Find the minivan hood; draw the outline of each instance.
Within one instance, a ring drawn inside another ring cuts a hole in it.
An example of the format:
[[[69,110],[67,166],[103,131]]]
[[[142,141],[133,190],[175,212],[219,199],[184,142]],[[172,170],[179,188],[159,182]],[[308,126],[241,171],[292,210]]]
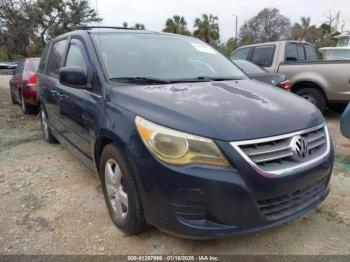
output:
[[[291,93],[254,80],[245,80],[186,83],[163,85],[133,85],[112,87],[111,98],[112,102],[127,109],[144,118],[159,124],[181,131],[220,140],[233,141],[261,138],[288,133],[305,129],[321,124],[324,120],[323,116],[315,106]]]

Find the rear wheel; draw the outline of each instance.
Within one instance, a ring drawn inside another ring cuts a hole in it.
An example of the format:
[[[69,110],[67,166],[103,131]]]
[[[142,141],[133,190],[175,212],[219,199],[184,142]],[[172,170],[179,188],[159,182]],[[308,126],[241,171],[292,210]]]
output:
[[[297,91],[296,94],[307,100],[311,103],[318,107],[321,112],[323,113],[326,111],[327,105],[327,101],[325,97],[322,92],[314,88],[302,88]]]
[[[51,143],[55,143],[57,142],[56,138],[52,135],[50,128],[48,124],[47,117],[46,113],[43,107],[41,105],[40,110],[40,119],[42,131],[43,133],[43,137],[46,142]]]
[[[27,104],[24,99],[23,95],[21,95],[21,107],[24,114],[30,114],[31,112],[31,110],[30,105]]]
[[[124,158],[117,147],[111,143],[106,146],[102,152],[100,164],[100,173],[104,196],[109,213],[114,224],[122,231],[127,234],[136,234],[144,231],[147,227],[144,217],[139,194],[134,175],[128,163]]]
[[[17,104],[17,102],[11,89],[11,100],[13,104]]]

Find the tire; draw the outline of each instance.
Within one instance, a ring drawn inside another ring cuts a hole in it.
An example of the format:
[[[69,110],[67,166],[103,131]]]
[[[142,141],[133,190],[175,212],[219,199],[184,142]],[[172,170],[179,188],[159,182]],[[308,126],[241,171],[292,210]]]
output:
[[[17,102],[13,94],[12,89],[11,92],[11,100],[13,104],[17,104]]]
[[[103,150],[100,160],[100,174],[105,201],[111,218],[114,224],[123,232],[128,235],[137,234],[144,231],[147,227],[144,217],[139,194],[137,187],[135,178],[131,168],[126,160],[122,155],[119,149],[113,144],[113,143],[109,143]]]
[[[45,111],[43,107],[44,106],[41,106],[39,112],[40,110],[40,118],[41,126],[43,134],[43,138],[46,142],[50,144],[55,143],[57,143],[57,140],[51,132],[47,119],[47,116]]]
[[[23,95],[21,93],[21,107],[24,114],[28,114],[32,113],[30,105],[27,104],[24,99]]]
[[[302,88],[297,91],[296,94],[307,100],[319,108],[319,110],[323,113],[326,111],[327,107],[327,101],[325,97],[322,92],[314,88]]]
[[[346,107],[347,107],[347,103],[339,103],[337,104],[331,104],[329,105],[329,109],[336,113],[343,113]]]

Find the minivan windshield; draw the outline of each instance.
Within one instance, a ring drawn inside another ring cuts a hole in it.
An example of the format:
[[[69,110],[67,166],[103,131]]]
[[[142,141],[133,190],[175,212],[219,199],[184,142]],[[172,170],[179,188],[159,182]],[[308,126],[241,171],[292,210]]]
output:
[[[134,33],[121,32],[117,33],[102,32],[100,33],[91,33],[94,42],[101,55],[110,80],[124,82],[133,79],[157,83],[164,81],[212,81],[238,79],[246,78],[246,75],[235,65],[212,47],[195,38],[180,36],[162,34]]]

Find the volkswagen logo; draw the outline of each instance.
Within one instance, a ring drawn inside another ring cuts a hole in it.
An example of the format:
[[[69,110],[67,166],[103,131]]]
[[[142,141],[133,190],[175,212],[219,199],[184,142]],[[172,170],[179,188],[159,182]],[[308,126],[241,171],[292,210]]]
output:
[[[302,161],[308,157],[308,144],[306,140],[302,137],[300,136],[297,136],[293,137],[290,144],[292,151],[293,155],[292,156],[294,160],[298,161]]]

